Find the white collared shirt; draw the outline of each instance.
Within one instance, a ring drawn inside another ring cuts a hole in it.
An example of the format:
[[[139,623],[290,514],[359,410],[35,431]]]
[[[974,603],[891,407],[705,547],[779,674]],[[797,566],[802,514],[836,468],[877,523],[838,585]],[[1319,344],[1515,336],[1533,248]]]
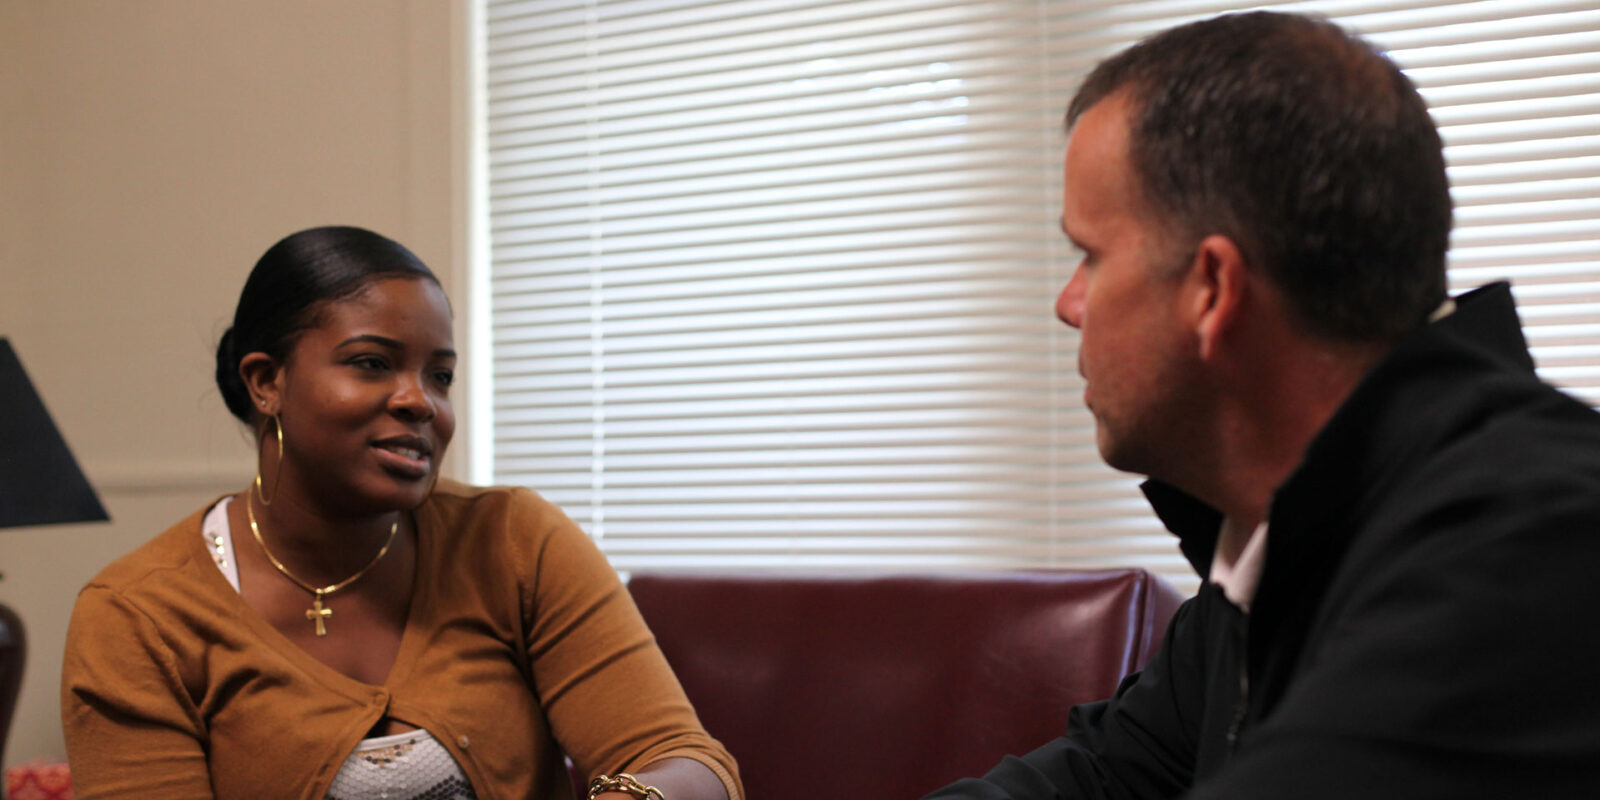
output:
[[[1228,600],[1248,614],[1264,564],[1268,526],[1265,519],[1251,531],[1246,531],[1231,519],[1224,518],[1211,564],[1208,580],[1222,589]],[[1237,558],[1230,558],[1229,553],[1238,553]],[[1238,544],[1240,539],[1244,539],[1242,546]]]

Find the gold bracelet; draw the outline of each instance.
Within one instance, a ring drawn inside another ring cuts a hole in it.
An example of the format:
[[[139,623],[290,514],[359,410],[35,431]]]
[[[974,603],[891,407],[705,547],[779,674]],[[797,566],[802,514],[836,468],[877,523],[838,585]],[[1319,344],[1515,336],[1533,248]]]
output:
[[[602,774],[594,778],[590,783],[588,789],[588,800],[595,800],[601,793],[613,791],[623,792],[641,800],[666,800],[663,794],[657,787],[644,785],[629,773],[619,773],[614,777]]]

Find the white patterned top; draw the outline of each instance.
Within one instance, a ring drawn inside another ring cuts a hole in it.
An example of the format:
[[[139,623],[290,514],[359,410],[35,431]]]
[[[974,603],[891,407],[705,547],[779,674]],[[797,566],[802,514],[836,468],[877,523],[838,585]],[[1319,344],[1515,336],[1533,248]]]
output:
[[[364,740],[346,760],[327,793],[327,800],[376,800],[394,798],[402,800],[476,800],[476,795],[447,750],[426,731],[420,730]]]

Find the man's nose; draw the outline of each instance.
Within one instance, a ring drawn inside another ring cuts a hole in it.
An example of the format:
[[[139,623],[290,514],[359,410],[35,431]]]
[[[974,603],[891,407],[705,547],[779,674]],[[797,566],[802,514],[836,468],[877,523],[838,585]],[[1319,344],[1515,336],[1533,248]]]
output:
[[[1084,285],[1083,270],[1080,268],[1075,270],[1072,277],[1062,290],[1057,299],[1055,307],[1057,317],[1073,328],[1082,328],[1084,305]]]

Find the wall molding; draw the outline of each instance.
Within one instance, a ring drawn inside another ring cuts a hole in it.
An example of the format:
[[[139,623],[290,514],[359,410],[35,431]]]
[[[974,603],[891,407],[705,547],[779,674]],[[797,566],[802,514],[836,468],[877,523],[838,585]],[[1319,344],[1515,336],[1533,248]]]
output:
[[[254,475],[254,464],[247,460],[229,461],[211,461],[172,459],[89,462],[81,465],[96,491],[104,495],[139,494],[202,491],[237,491]]]

